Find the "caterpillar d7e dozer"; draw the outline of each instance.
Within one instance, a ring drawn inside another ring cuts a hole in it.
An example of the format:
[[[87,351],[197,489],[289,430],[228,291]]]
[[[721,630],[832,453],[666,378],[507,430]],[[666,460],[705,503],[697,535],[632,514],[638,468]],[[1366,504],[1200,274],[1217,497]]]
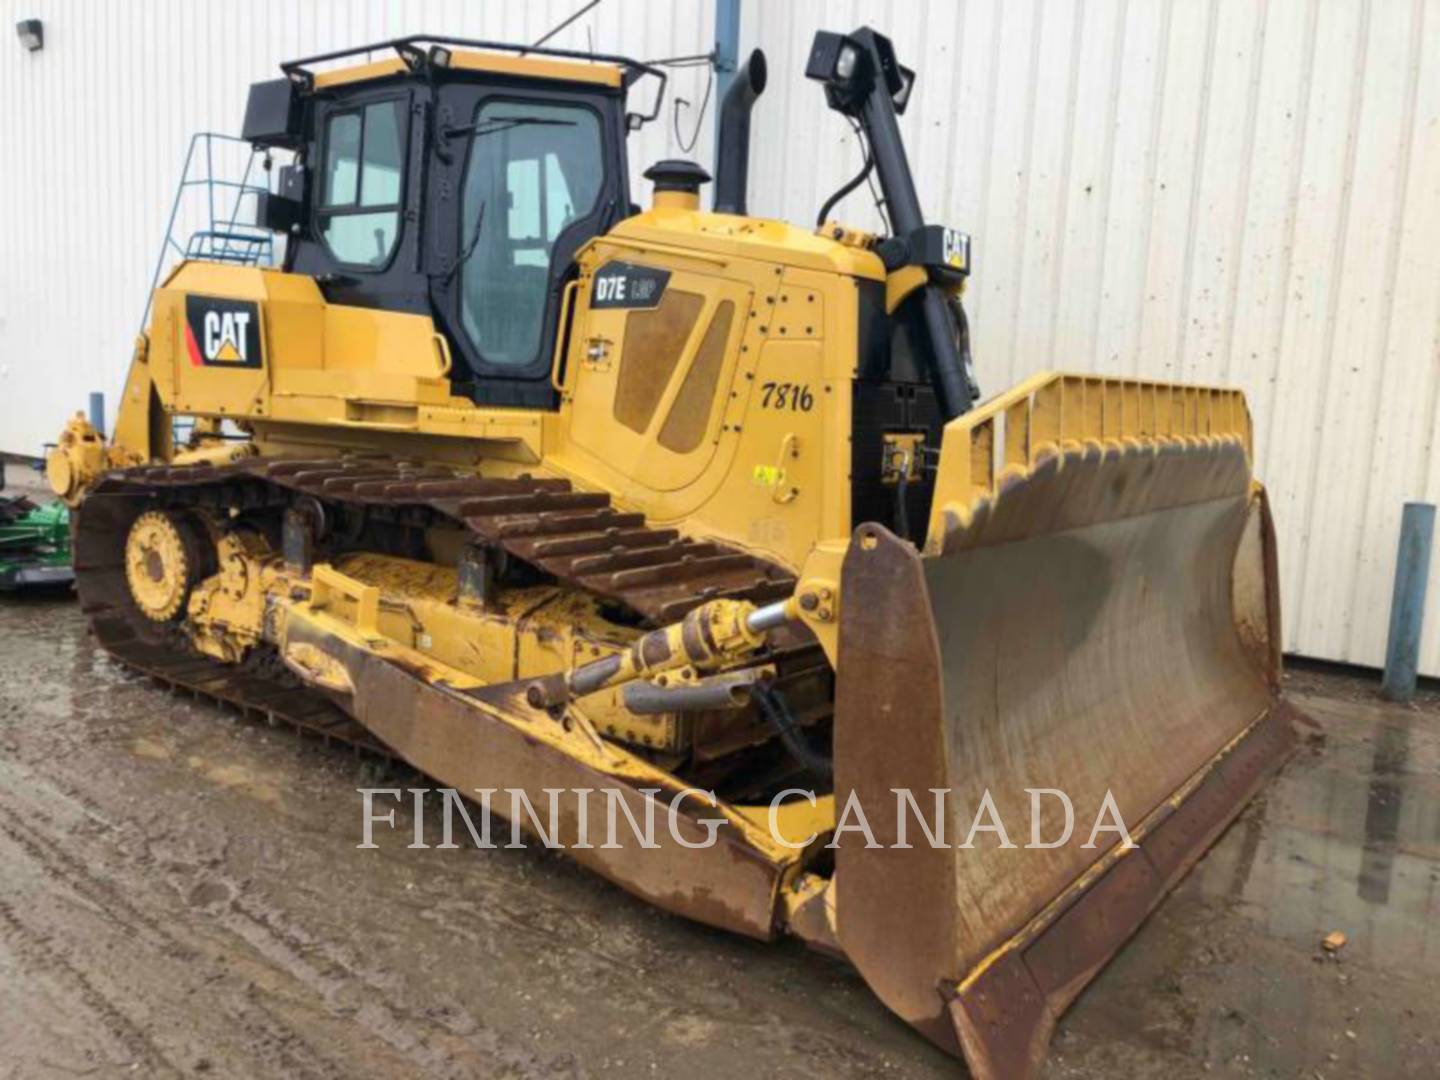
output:
[[[1250,417],[1238,391],[1046,373],[979,405],[961,297],[970,266],[968,237],[924,220],[896,123],[916,78],[879,33],[818,34],[806,70],[863,139],[866,178],[879,183],[890,234],[870,236],[828,220],[813,230],[745,214],[748,111],[764,83],[764,57],[755,53],[724,100],[714,213],[699,208],[704,170],[683,160],[654,164],[651,207],[631,204],[626,134],[660,110],[626,114],[626,99],[665,83],[658,68],[620,58],[420,36],[284,64],[283,78],[252,87],[244,134],[256,146],[292,152],[256,220],[288,238],[283,269],[187,260],[156,290],[110,442],[73,419],[49,464],[53,486],[74,507],[77,586],[97,639],[122,662],[166,682],[388,753],[461,792],[518,790],[543,809],[547,790],[609,792],[635,820],[670,820],[649,845],[576,846],[581,808],[562,800],[552,840],[610,880],[662,908],[759,939],[789,933],[850,960],[889,1007],[986,1078],[1036,1071],[1057,1017],[1240,809],[1291,745],[1293,716],[1280,697],[1275,548],[1264,492],[1252,477]],[[1089,826],[1123,820],[1132,844]],[[183,415],[195,429],[178,444],[171,425]]]

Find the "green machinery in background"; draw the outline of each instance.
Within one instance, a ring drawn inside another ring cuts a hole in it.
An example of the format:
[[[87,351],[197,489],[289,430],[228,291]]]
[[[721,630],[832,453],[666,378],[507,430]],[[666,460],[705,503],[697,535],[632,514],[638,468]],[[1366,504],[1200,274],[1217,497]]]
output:
[[[70,584],[73,580],[71,561],[69,511],[63,503],[57,502],[42,506],[23,496],[0,496],[0,591],[7,592],[37,587]]]

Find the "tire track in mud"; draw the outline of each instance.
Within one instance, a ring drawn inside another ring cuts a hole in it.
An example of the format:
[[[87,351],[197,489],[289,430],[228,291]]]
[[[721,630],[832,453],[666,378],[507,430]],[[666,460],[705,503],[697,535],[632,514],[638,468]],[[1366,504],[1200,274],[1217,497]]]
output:
[[[15,803],[0,789],[0,837],[10,841],[35,866],[43,880],[61,883],[87,911],[119,926],[126,947],[137,947],[160,959],[162,966],[177,965],[183,969],[207,968],[206,985],[232,976],[221,959],[223,950],[210,951],[181,940],[169,927],[182,924],[178,918],[163,922],[145,913],[88,864],[65,850],[66,837],[55,821],[34,807]],[[350,1067],[327,1056],[292,1024],[247,1000],[238,989],[236,995],[224,993],[206,995],[208,1001],[235,1022],[235,1030],[244,1034],[243,1043],[260,1051],[258,1060],[246,1064],[274,1066],[283,1075],[321,1078],[344,1077]],[[94,964],[89,959],[80,967],[48,944],[37,958],[38,972],[58,971],[70,973],[84,1003],[108,1025],[124,1023],[114,1033],[132,1047],[138,1037],[151,1056],[177,1074],[192,1072],[192,1067],[177,1065],[118,1005],[119,994],[107,995],[84,970]],[[54,936],[28,927],[3,895],[0,901],[19,934],[42,945]],[[153,873],[153,857],[148,851],[126,868],[143,873]],[[195,1056],[224,1056],[217,1047],[201,1044]],[[49,834],[20,825],[21,821],[52,826]],[[129,977],[141,982],[137,969],[130,968]],[[231,1053],[244,1052],[232,1038]],[[168,982],[171,973],[161,971],[161,981]],[[154,961],[142,955],[141,964]],[[237,1008],[232,996],[241,997]]]
[[[170,834],[156,835],[156,826],[126,822],[126,836],[139,830],[144,851],[128,854],[135,866],[165,882],[179,900],[195,907],[195,892],[202,886],[223,891],[204,902],[211,925],[244,942],[269,970],[283,973],[314,996],[315,1001],[296,1001],[295,1008],[315,1008],[337,1021],[355,1024],[413,1068],[433,1075],[464,1076],[498,1064],[524,1076],[574,1075],[574,1062],[564,1054],[550,1059],[515,1045],[514,1039],[481,1024],[468,1007],[441,1002],[420,1014],[399,1002],[399,980],[358,960],[351,949],[319,936],[251,895],[242,882],[213,872],[223,858],[196,859],[196,852],[167,852]],[[664,951],[672,920],[667,915],[626,931],[623,923],[606,931],[577,906],[550,895],[558,909],[520,905],[481,875],[470,884],[481,892],[477,902],[452,898],[414,913],[460,942],[488,949],[493,940],[522,941],[529,961],[570,981],[605,981],[612,1005],[624,1014],[648,1017],[644,1025],[666,1040],[689,1024],[706,1031],[722,1030],[771,1043],[789,1042],[779,1024],[754,1014],[735,990],[703,979],[676,987],[654,977],[649,957]],[[272,1047],[295,1047],[298,1031],[294,1017],[276,1013],[263,994],[247,997],[248,1012],[231,1011],[238,1023],[254,1026],[257,1011],[267,1023],[261,1042]],[[162,924],[122,900],[122,909],[164,948],[174,938]],[[331,1060],[285,1061],[286,1071],[307,1075],[338,1075]],[[595,888],[622,904],[635,903],[613,886],[580,878],[574,883],[587,892]],[[0,795],[0,811],[35,816],[37,811]],[[77,810],[92,821],[105,822],[99,810],[77,796]],[[441,891],[463,884],[464,874],[442,872]],[[851,1047],[841,1055],[849,1064],[876,1059]],[[543,873],[564,878],[565,867],[544,859]],[[72,880],[85,881],[86,865],[71,860]],[[681,933],[710,937],[710,932],[681,924]],[[91,901],[102,905],[109,894],[101,891]]]
[[[276,911],[266,909],[250,900],[237,897],[219,918],[222,923],[269,961],[312,990],[333,1015],[350,1017],[427,1075],[466,1077],[504,1067],[526,1076],[562,1076],[576,1074],[576,1065],[563,1055],[553,1060],[516,1047],[495,1030],[476,1023],[442,1022],[416,1013],[396,999],[399,980],[386,973],[368,970],[349,955],[349,950],[311,934]]]
[[[0,792],[0,832],[19,848],[48,875],[60,881],[89,903],[91,908],[121,922],[127,931],[140,937],[144,942],[179,959],[191,961],[196,958],[194,950],[184,945],[155,918],[140,910],[121,892],[106,885],[85,862],[68,852],[58,828],[49,835],[25,826],[25,822],[55,825],[54,821],[29,806],[17,811],[16,805]]]
[[[12,904],[0,895],[0,937],[24,965],[38,975],[68,984],[85,1008],[102,1024],[109,1035],[126,1049],[129,1054],[152,1070],[164,1070],[172,1075],[183,1075],[185,1071],[168,1057],[142,1028],[127,1015],[110,995],[101,990],[83,969],[71,963],[61,952],[50,945],[51,935],[33,928],[20,918]]]
[[[209,908],[206,923],[243,942],[270,970],[279,971],[315,997],[319,1010],[337,1020],[358,1024],[400,1060],[431,1075],[462,1077],[500,1064],[524,1075],[571,1075],[574,1064],[562,1058],[551,1061],[508,1044],[499,1033],[474,1023],[468,1014],[447,1024],[412,1012],[395,999],[395,979],[363,969],[349,953],[245,895],[237,882],[165,856],[156,849],[164,844],[147,830],[116,829],[83,800],[74,800],[77,818],[121,835],[139,830],[140,852],[124,842],[106,845],[107,854],[120,856],[121,869],[154,876],[184,904]],[[68,852],[67,828],[44,810],[42,801],[16,797],[0,788],[0,835],[12,842],[49,879],[60,883],[90,911],[118,923],[129,942],[182,965],[215,967],[217,955],[174,934],[179,921],[147,913],[109,883],[117,867],[100,869]],[[346,1075],[347,1068],[319,1051],[288,1017],[279,1016],[253,991],[240,1009],[225,1008],[251,1040],[278,1053],[285,1074],[324,1077]],[[197,905],[194,899],[200,885],[225,892]]]

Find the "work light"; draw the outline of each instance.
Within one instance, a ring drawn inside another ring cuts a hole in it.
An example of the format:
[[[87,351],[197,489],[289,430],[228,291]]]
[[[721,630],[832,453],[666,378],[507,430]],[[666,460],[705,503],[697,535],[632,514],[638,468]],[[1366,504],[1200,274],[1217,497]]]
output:
[[[824,84],[827,101],[831,107],[847,114],[853,114],[861,105],[873,86],[873,67],[869,51],[849,36],[837,33],[820,31],[815,36],[805,72],[806,76]]]
[[[848,115],[854,115],[875,87],[878,75],[897,114],[903,113],[915,81],[914,71],[899,64],[890,40],[865,28],[854,36],[822,31],[816,33],[806,68],[806,77],[824,83],[828,104]]]

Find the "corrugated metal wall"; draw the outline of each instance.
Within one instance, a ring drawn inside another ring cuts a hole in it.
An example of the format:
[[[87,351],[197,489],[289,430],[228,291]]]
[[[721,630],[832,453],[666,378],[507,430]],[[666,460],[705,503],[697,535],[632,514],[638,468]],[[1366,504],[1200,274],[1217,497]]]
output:
[[[1247,391],[1257,420],[1258,458],[1279,518],[1288,649],[1313,656],[1377,665],[1383,653],[1400,508],[1404,499],[1440,497],[1435,434],[1440,369],[1440,0],[1110,0],[743,2],[742,44],[767,49],[772,86],[756,112],[751,211],[804,222],[861,161],[852,136],[801,74],[812,31],[871,23],[889,32],[921,78],[903,124],[927,209],[974,234],[977,271],[968,297],[980,376],[988,392],[1050,366],[1236,384]],[[282,58],[422,28],[529,41],[579,6],[577,2],[278,3],[166,2],[118,5],[39,0],[8,3],[10,18],[44,17],[51,43],[34,58],[0,41],[1,206],[12,212],[0,274],[0,446],[33,446],[91,386],[117,387],[187,134],[199,128],[237,129],[246,86]],[[650,58],[707,51],[713,30],[712,0],[607,0],[555,41]],[[669,104],[632,150],[635,169],[677,149]],[[1422,670],[1440,675],[1439,589],[1432,589]],[[678,71],[671,87],[694,104],[704,95],[704,72]],[[876,223],[863,189],[842,207],[849,221]],[[707,117],[693,156],[710,164],[712,121]],[[688,140],[694,108],[679,117]]]

